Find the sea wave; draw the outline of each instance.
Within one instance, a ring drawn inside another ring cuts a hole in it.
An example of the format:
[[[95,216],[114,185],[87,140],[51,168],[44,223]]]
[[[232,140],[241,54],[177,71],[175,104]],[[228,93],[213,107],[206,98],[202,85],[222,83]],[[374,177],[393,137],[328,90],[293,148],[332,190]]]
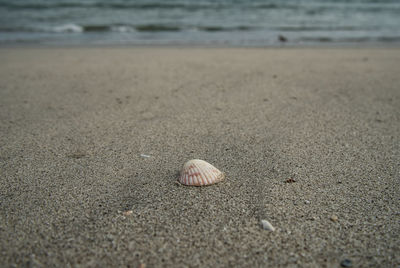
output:
[[[135,31],[135,27],[128,25],[122,25],[118,24],[114,25],[81,25],[73,23],[64,24],[53,26],[24,26],[20,27],[0,26],[0,32],[25,32],[29,33],[29,32],[33,33],[37,32],[38,33],[42,32],[45,33],[78,33],[101,32],[117,32],[124,33],[131,32]]]
[[[72,24],[68,24],[56,26],[50,28],[46,27],[40,29],[47,32],[64,33],[80,33],[101,32],[131,32],[135,31],[135,27],[128,25],[114,24],[116,25],[100,25],[96,24],[92,25],[82,25],[76,24],[70,23]]]
[[[144,24],[134,25],[120,24],[102,25],[98,24],[88,25],[81,25],[73,23],[69,23],[55,26],[17,27],[0,27],[0,32],[35,32],[70,33],[79,33],[102,32],[118,32],[122,33],[137,32],[176,32],[188,30],[192,30],[208,32],[221,32],[244,31],[250,31],[257,28],[245,25],[228,27],[215,25],[205,26],[172,25],[154,24]]]
[[[370,31],[377,30],[380,28],[376,26],[374,27],[368,26],[370,27],[352,26],[305,26],[299,25],[301,26],[280,26],[273,28],[279,31],[286,32],[305,32],[305,31],[309,32],[320,31],[330,32],[337,31],[361,31],[359,30]]]
[[[236,31],[248,31],[256,29],[256,27],[248,26],[236,26],[232,27],[214,26],[199,26],[195,28],[197,29],[197,30],[209,32],[222,32],[227,31],[225,32]]]
[[[84,29],[82,26],[75,24],[66,24],[64,25],[56,26],[50,29],[54,32],[59,33],[73,32],[71,33],[80,33],[84,31]]]
[[[262,1],[249,2],[247,1],[223,1],[219,2],[213,1],[193,2],[181,1],[148,2],[108,1],[60,1],[62,2],[38,1],[32,2],[28,1],[24,2],[0,0],[0,8],[5,8],[13,10],[42,10],[51,9],[74,8],[89,8],[112,9],[151,9],[155,10],[160,9],[182,9],[188,11],[194,11],[204,9],[224,9],[240,7],[246,9],[296,9],[300,10],[305,9],[308,14],[319,13],[334,8],[343,9],[342,1],[337,1],[334,3],[327,3],[323,4],[310,2],[311,3],[294,2],[290,3],[286,2],[266,3]],[[398,11],[398,0],[384,0],[378,1],[374,0],[362,2],[356,2],[350,3],[346,0],[346,9],[362,9],[365,11],[370,11],[393,10]]]
[[[66,8],[100,8],[123,9],[129,8],[132,9],[194,9],[202,9],[213,8],[218,7],[223,8],[231,6],[230,4],[221,4],[209,2],[207,3],[178,3],[174,2],[154,3],[143,3],[121,2],[79,2],[40,3],[29,3],[7,2],[0,2],[0,7],[5,7],[11,9],[43,9]]]
[[[2,1],[0,0],[0,7],[9,8],[7,9],[23,10],[27,9],[36,10],[72,8],[89,8],[112,9],[151,9],[155,10],[160,9],[182,9],[188,11],[193,11],[205,9],[224,9],[241,7],[247,9],[296,9],[301,6],[299,4],[287,3],[283,3],[245,2],[231,2],[227,1],[219,2],[210,1],[200,2],[179,2],[175,1],[167,2],[138,2],[134,3],[130,2],[110,2],[94,1],[84,2],[86,1],[78,2],[37,2],[33,3],[25,2],[16,2]]]
[[[364,36],[360,37],[335,37],[337,38],[331,37],[302,37],[297,40],[301,42],[322,43],[357,43],[374,42],[395,43],[400,42],[400,36],[379,36],[375,37],[367,36]]]
[[[149,43],[176,40],[189,43],[218,42],[245,44],[260,43],[271,44],[280,43],[278,36],[284,36],[288,43],[310,43],[341,42],[347,38],[349,42],[399,42],[397,38],[400,34],[399,25],[400,0],[300,0],[292,1],[270,0],[221,0],[217,1],[207,0],[41,0],[0,0],[0,40],[35,38],[39,40],[76,40],[83,43],[95,40],[120,43],[145,41]]]

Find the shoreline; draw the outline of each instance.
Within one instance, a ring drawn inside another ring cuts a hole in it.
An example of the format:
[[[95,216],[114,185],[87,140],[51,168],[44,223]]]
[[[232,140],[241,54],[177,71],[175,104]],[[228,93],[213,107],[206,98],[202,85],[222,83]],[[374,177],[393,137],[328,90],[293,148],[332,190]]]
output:
[[[9,43],[0,43],[0,49],[5,48],[46,48],[50,49],[65,48],[151,48],[155,49],[170,48],[183,48],[188,49],[192,48],[211,49],[377,49],[395,49],[400,47],[400,42],[373,42],[351,43],[336,43],[324,42],[312,44],[303,44],[283,43],[260,45],[244,45],[222,44],[214,43],[216,44],[204,44],[194,43],[186,44],[182,43],[162,44],[137,44],[133,43],[119,44],[92,44],[86,43],[78,44],[47,44],[25,42],[21,43],[15,42],[11,42]]]

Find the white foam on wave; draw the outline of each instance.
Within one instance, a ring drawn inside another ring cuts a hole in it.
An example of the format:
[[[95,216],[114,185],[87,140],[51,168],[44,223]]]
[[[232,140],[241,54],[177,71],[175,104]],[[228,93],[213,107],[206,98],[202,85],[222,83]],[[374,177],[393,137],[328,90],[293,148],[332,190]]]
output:
[[[53,31],[59,33],[71,32],[72,33],[80,33],[84,31],[83,27],[75,24],[64,24],[66,25],[62,25],[53,27]]]
[[[111,31],[116,32],[127,33],[136,31],[132,28],[132,27],[124,25],[119,25],[121,26],[113,26],[111,27]]]

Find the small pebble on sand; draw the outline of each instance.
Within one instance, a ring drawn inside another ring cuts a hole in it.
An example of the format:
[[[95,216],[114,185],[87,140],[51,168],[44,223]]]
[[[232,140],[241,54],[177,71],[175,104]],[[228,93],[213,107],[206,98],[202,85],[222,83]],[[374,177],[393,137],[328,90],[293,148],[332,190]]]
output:
[[[352,263],[351,260],[347,259],[343,259],[345,260],[341,261],[340,265],[342,266],[340,267],[352,267]]]
[[[131,210],[127,210],[129,211],[125,211],[122,213],[124,216],[128,216],[132,214],[134,212]]]
[[[331,221],[336,222],[338,221],[338,216],[334,215],[333,214],[330,218]]]
[[[261,225],[264,230],[267,230],[272,232],[276,230],[275,229],[271,224],[271,223],[266,220],[261,220]]]

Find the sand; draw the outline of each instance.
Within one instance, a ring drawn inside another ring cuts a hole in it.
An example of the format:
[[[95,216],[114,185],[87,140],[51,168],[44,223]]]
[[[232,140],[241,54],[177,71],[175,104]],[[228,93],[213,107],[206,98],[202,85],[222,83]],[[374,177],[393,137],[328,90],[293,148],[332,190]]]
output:
[[[3,267],[30,265],[34,267],[186,267],[339,267],[348,259],[354,267],[396,267],[400,262],[400,49],[358,49],[354,48],[318,49],[172,48],[0,48],[0,259]],[[227,181],[208,187],[184,187],[176,183],[180,169],[186,161],[195,158],[206,160],[227,174]],[[267,220],[277,229],[273,232],[262,230],[260,220]]]

